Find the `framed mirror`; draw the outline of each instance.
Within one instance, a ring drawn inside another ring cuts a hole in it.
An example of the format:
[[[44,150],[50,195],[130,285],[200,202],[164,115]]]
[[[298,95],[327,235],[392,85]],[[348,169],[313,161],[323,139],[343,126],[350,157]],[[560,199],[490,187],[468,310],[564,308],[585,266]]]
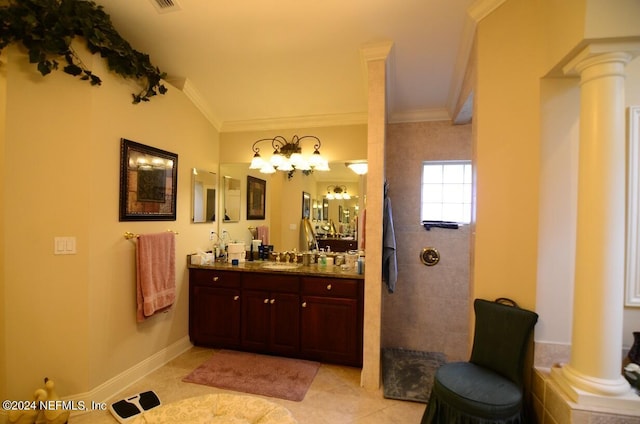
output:
[[[209,171],[193,168],[192,173],[192,222],[197,223],[216,222],[216,209],[217,175]]]
[[[319,207],[319,203],[317,199],[313,198],[315,199],[312,199],[312,219],[315,221],[319,221],[321,218],[321,211]]]
[[[321,220],[328,220],[329,218],[329,200],[325,197],[323,197],[322,200],[322,206],[321,210],[322,210]]]
[[[303,220],[304,218],[311,219],[311,197],[309,193],[303,191],[302,196],[302,216]]]
[[[223,209],[223,222],[239,222],[240,218],[241,196],[241,183],[239,179],[232,178],[228,176],[223,176],[223,196],[224,200]]]
[[[176,221],[176,196],[178,155],[173,153],[122,138],[121,143],[120,166],[120,221]]]
[[[266,209],[266,181],[252,176],[247,176],[247,220],[260,220],[265,219]]]

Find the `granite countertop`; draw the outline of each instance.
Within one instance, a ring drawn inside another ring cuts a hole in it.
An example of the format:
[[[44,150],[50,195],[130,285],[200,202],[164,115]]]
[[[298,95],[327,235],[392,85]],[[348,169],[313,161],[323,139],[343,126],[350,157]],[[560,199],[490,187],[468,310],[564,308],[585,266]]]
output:
[[[342,270],[340,266],[328,266],[325,268],[321,268],[316,264],[309,265],[295,264],[290,265],[298,265],[294,268],[274,268],[285,264],[271,261],[246,261],[237,265],[226,263],[217,262],[210,264],[195,265],[190,263],[190,256],[187,257],[188,268],[193,269],[206,269],[230,271],[245,272],[257,272],[269,274],[285,274],[307,276],[320,276],[336,278],[360,279],[364,279],[364,274],[357,274],[357,270]]]

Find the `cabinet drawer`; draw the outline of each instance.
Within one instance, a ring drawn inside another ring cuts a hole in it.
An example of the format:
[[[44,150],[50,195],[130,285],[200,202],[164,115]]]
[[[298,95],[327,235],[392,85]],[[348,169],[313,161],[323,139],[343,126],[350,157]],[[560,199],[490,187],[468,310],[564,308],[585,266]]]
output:
[[[254,273],[243,273],[243,289],[262,290],[286,292],[293,292],[298,293],[299,289],[299,279],[297,276],[278,274]]]
[[[190,280],[192,283],[203,284],[219,287],[226,287],[233,288],[240,287],[240,272],[228,272],[215,270],[197,269],[190,269]]]
[[[308,295],[313,295],[339,297],[358,298],[358,280],[342,279],[303,277],[302,280],[302,293]]]

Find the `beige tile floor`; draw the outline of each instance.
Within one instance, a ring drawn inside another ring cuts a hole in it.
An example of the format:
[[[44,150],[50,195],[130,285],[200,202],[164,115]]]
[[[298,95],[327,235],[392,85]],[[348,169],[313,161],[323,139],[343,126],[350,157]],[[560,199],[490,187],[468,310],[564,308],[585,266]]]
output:
[[[419,423],[425,406],[421,403],[384,399],[381,390],[366,390],[360,386],[360,369],[322,364],[303,401],[297,402],[271,398],[265,398],[287,407],[301,424],[402,424]],[[184,377],[214,354],[216,350],[194,347],[137,382],[115,397],[112,402],[146,390],[154,390],[164,404],[189,397],[226,391],[206,386],[182,382]],[[107,411],[95,411],[71,417],[69,424],[112,424],[118,421]]]

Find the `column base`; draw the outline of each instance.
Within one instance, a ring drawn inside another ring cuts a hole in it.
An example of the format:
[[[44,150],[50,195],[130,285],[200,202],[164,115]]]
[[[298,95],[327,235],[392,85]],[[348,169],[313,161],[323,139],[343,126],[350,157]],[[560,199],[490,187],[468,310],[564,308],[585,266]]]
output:
[[[551,370],[551,377],[562,389],[567,394],[571,400],[579,405],[610,408],[624,410],[637,410],[640,406],[640,397],[633,390],[629,384],[621,375],[619,379],[613,380],[607,380],[586,376],[579,373],[569,365],[564,365],[560,366],[554,366]]]

